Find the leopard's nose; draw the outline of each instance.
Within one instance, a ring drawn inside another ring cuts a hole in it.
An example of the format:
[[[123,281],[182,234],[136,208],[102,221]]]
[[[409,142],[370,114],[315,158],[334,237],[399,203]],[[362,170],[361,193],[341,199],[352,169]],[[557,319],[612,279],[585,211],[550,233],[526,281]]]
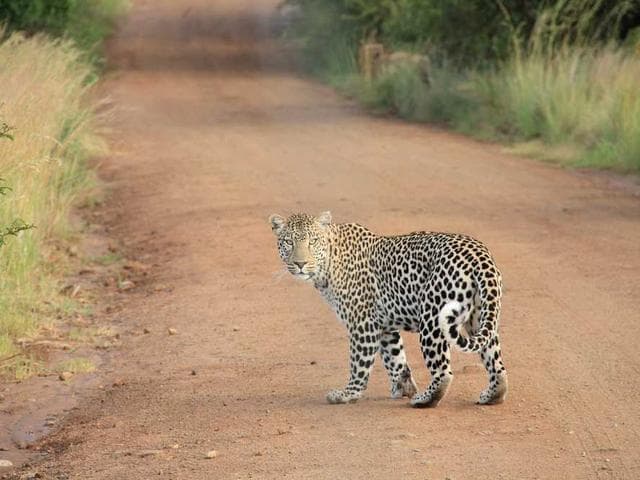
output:
[[[304,261],[300,262],[296,262],[294,261],[293,263],[298,266],[300,270],[302,270],[304,266],[307,262]]]

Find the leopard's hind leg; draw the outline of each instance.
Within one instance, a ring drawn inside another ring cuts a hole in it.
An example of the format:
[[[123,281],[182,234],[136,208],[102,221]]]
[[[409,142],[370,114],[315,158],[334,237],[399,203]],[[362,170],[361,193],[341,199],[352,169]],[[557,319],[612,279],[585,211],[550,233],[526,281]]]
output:
[[[411,398],[418,391],[410,369],[408,365],[401,335],[398,330],[383,333],[381,337],[380,350],[384,365],[389,377],[391,384],[391,396],[396,399],[405,396]]]
[[[502,403],[506,398],[508,391],[508,386],[507,373],[502,358],[498,337],[495,333],[484,349],[479,353],[489,377],[489,386],[481,394],[477,404],[489,405]]]
[[[450,362],[450,348],[439,328],[433,329],[429,328],[433,321],[429,321],[422,324],[420,332],[420,337],[421,347],[427,368],[429,369],[431,376],[431,383],[425,391],[414,396],[411,400],[411,405],[417,408],[436,407],[445,395],[453,378]]]

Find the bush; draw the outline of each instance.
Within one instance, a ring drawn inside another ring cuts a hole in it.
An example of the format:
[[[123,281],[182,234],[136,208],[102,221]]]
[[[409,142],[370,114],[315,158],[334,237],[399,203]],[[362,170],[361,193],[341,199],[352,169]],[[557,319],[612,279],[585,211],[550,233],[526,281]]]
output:
[[[524,31],[529,31],[535,21],[537,10],[541,2],[536,0],[504,1],[504,8],[508,11],[512,23],[508,22],[500,2],[479,0],[397,0],[390,16],[381,24],[381,38],[385,43],[403,48],[416,48],[428,51],[435,61],[445,59],[449,62],[459,66],[485,66],[496,60],[507,58],[511,47],[512,24]]]
[[[290,39],[294,40],[300,55],[300,60],[304,69],[329,81],[334,78],[356,73],[357,69],[356,55],[358,35],[355,24],[342,17],[340,4],[343,0],[328,0],[321,2],[314,0],[289,0],[287,3],[301,9],[302,13],[289,27],[285,35]]]
[[[0,0],[0,18],[7,22],[10,29],[15,29],[33,33],[40,31],[47,31],[54,34],[61,35],[65,32],[71,12],[75,6],[75,2],[68,0]]]
[[[295,38],[303,38],[303,53],[314,69],[341,91],[356,98],[376,112],[393,113],[409,120],[441,123],[480,138],[519,142],[519,151],[574,164],[640,171],[640,91],[637,87],[640,69],[639,29],[633,30],[640,22],[640,2],[615,2],[607,0],[507,1],[488,2],[472,0],[332,0],[326,3],[319,0],[289,0],[302,8],[301,31],[293,31]],[[385,72],[369,83],[355,73],[355,53],[359,40],[372,35],[384,39],[388,45],[417,50],[429,49],[436,53],[429,87],[422,82],[418,71],[409,67]],[[622,48],[617,41],[624,37],[626,46]]]
[[[425,51],[436,59],[446,59],[451,65],[485,67],[510,57],[514,34],[527,39],[540,22],[541,16],[546,15],[563,34],[563,38],[587,38],[592,41],[622,40],[636,27],[640,25],[640,0],[619,1],[613,0],[349,0],[287,0],[288,5],[295,5],[302,13],[303,28],[298,30],[308,42],[316,41],[318,46],[330,43],[335,35],[349,38],[356,44],[362,40],[374,38],[392,47]],[[321,54],[315,58],[320,64],[326,58]]]
[[[536,155],[576,164],[628,170],[640,170],[640,92],[636,79],[640,78],[640,58],[631,48],[626,49],[613,42],[622,20],[628,13],[629,5],[621,4],[601,16],[603,2],[599,0],[574,0],[560,2],[540,13],[535,26],[526,42],[519,38],[514,39],[514,49],[510,58],[491,71],[479,72],[472,76],[468,86],[477,105],[470,117],[487,126],[494,138],[503,134],[516,141],[537,141],[525,149]],[[602,39],[610,35],[614,37],[607,43],[602,43]]]
[[[80,49],[87,52],[93,61],[97,61],[100,57],[101,41],[108,35],[112,28],[116,17],[125,7],[125,0],[0,0],[0,20],[6,23],[8,33],[18,30],[31,34],[38,32],[45,32],[53,36],[60,37],[65,36],[73,40]]]

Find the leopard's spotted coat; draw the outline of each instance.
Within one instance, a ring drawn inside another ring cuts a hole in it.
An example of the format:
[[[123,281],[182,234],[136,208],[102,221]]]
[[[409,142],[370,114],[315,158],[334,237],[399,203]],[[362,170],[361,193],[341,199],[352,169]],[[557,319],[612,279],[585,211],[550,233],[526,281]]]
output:
[[[444,397],[453,377],[450,362],[450,346],[455,345],[463,351],[479,353],[489,377],[489,386],[481,393],[478,404],[502,403],[507,393],[507,377],[501,354],[498,333],[498,324],[501,301],[501,275],[486,247],[479,241],[464,235],[443,233],[419,232],[396,236],[378,236],[358,224],[333,224],[329,211],[316,217],[305,214],[295,214],[286,219],[275,214],[269,218],[277,238],[279,254],[290,272],[314,285],[334,309],[338,317],[347,326],[350,342],[350,377],[346,387],[328,392],[327,399],[330,403],[344,403],[356,401],[365,389],[376,354],[380,352],[391,382],[391,397],[409,396],[414,407],[434,407]],[[400,330],[419,332],[422,352],[431,376],[431,383],[425,391],[418,393],[405,356]]]

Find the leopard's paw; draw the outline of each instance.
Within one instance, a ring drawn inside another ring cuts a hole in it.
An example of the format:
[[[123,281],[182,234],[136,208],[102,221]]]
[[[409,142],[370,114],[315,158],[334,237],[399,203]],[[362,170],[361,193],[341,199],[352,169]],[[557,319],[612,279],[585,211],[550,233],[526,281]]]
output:
[[[422,392],[413,396],[410,401],[411,406],[415,408],[432,408],[436,406],[439,402],[441,398],[436,398],[430,393],[426,392]]]
[[[361,392],[350,391],[341,389],[337,389],[331,391],[327,393],[326,398],[328,403],[333,404],[339,404],[352,403],[357,401],[361,396]]]
[[[445,396],[449,386],[451,378],[447,378],[446,381],[441,381],[434,384],[430,385],[428,389],[421,393],[414,395],[411,399],[410,403],[412,407],[419,408],[431,408],[436,407]]]
[[[494,405],[498,404],[503,403],[507,395],[507,391],[506,382],[505,383],[498,385],[493,386],[488,388],[482,392],[477,403],[477,404],[482,405]]]
[[[417,386],[412,376],[409,373],[409,376],[403,378],[397,382],[393,383],[391,390],[391,397],[394,399],[399,399],[405,397],[412,398],[417,392]]]

